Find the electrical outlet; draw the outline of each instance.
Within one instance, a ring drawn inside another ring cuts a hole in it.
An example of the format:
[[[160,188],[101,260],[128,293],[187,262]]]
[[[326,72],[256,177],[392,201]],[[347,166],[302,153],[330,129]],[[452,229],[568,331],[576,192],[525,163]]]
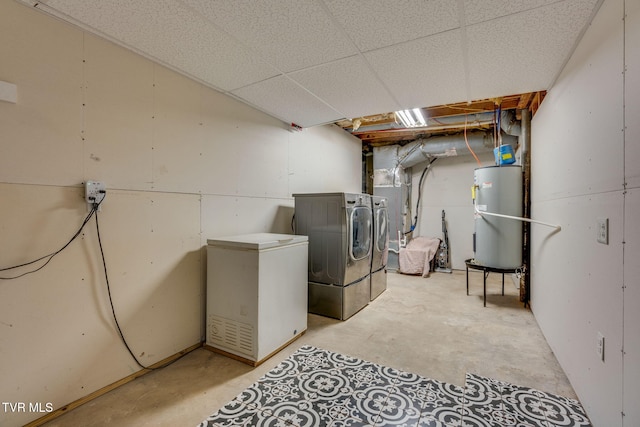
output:
[[[103,182],[95,181],[85,181],[85,198],[87,205],[88,212],[92,210],[95,203],[100,203],[97,210],[100,211],[101,209],[101,204],[106,194],[105,184]]]
[[[597,221],[597,242],[608,245],[609,229],[608,231],[609,222],[608,218],[599,218]]]
[[[600,360],[604,362],[605,358],[605,339],[602,333],[598,332],[597,337],[597,353],[600,359]]]

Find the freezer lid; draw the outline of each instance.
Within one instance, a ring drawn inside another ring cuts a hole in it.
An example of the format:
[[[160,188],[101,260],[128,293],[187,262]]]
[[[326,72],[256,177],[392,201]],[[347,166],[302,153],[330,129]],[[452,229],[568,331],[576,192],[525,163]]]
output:
[[[334,196],[342,196],[346,193],[340,192],[329,192],[327,193],[296,193],[292,194],[292,197],[319,197]]]
[[[255,233],[240,235],[219,237],[207,240],[208,246],[228,247],[242,249],[251,249],[258,250],[278,247],[301,243],[308,241],[308,237],[303,235],[278,234],[274,233]]]

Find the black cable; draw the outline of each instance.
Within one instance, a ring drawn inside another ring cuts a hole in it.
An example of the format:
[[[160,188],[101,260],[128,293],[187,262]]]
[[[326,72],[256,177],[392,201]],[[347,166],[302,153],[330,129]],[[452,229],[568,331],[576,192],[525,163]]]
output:
[[[140,363],[133,353],[126,340],[123,334],[116,316],[115,309],[113,303],[108,275],[104,253],[101,241],[101,237],[99,227],[98,215],[96,214],[95,222],[98,241],[102,259],[103,267],[108,295],[111,309],[116,328],[123,343],[131,356],[137,364],[137,365],[143,369],[150,369]]]
[[[427,173],[431,166],[438,158],[437,157],[432,159],[423,171],[419,180],[418,188],[418,192],[416,204],[416,209],[415,213],[414,220],[410,228],[410,230],[404,233],[406,235],[412,233],[417,225],[420,204],[422,193],[422,189],[423,183]]]
[[[106,197],[106,193],[102,192],[103,196],[99,203],[93,203],[90,211],[83,221],[80,227],[67,243],[63,245],[60,249],[31,261],[17,265],[0,269],[0,271],[6,271],[31,265],[42,260],[47,259],[42,265],[34,269],[13,277],[0,277],[1,280],[10,280],[19,278],[29,274],[34,273],[44,268],[54,257],[65,249],[79,236],[86,225],[95,214],[96,230],[100,249],[104,272],[111,309],[116,328],[123,343],[131,356],[140,368],[147,370],[154,370],[161,369],[175,362],[191,352],[185,352],[178,357],[158,367],[146,367],[140,363],[133,353],[125,338],[118,322],[113,303],[105,258],[101,238],[99,227],[98,214],[99,207]]]
[[[103,247],[101,241],[101,237],[99,227],[99,223],[97,210],[96,208],[95,217],[96,229],[100,251],[102,260],[105,279],[111,309],[116,328],[122,342],[138,366],[143,369],[149,371],[158,370],[166,367],[179,360],[191,352],[185,352],[178,357],[169,361],[161,366],[153,367],[144,366],[137,358],[134,354],[126,340],[120,326],[116,315],[111,292],[106,263]]]
[[[96,212],[101,202],[94,205],[88,215],[86,216],[77,232],[72,236],[70,240],[59,249],[51,253],[38,258],[32,261],[9,267],[4,268],[0,268],[0,271],[7,271],[31,265],[47,258],[47,261],[37,268],[12,277],[0,277],[0,280],[13,280],[38,271],[45,267],[53,258],[65,249],[80,235],[85,226]]]
[[[427,173],[431,166],[438,158],[433,158],[429,163],[422,173],[419,182],[418,189],[418,193],[416,205],[416,219],[417,221],[417,217],[421,199],[422,195],[422,189],[424,181],[425,178]]]

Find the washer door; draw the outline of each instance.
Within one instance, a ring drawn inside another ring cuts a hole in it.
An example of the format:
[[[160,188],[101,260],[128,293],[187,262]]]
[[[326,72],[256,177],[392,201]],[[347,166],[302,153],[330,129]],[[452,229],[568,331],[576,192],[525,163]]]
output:
[[[349,218],[351,228],[351,232],[349,236],[349,256],[352,261],[357,261],[368,258],[371,254],[372,242],[372,213],[370,207],[361,206],[357,206],[352,209]]]
[[[387,210],[384,208],[380,208],[376,210],[376,219],[375,242],[377,251],[382,252],[387,251],[388,243],[388,235],[387,214]]]

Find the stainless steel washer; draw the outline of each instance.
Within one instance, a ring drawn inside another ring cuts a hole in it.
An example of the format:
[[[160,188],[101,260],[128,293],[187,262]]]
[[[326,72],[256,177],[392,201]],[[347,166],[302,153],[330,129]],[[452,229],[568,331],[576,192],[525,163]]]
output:
[[[372,245],[372,206],[370,196],[366,194],[348,193],[313,193],[309,194],[294,194],[295,202],[295,234],[309,236],[309,312],[345,320],[367,305],[370,300],[370,276]]]
[[[371,285],[370,300],[372,301],[387,289],[387,266],[389,242],[388,223],[387,199],[379,196],[371,196],[372,200],[373,234],[372,260],[371,267]]]

